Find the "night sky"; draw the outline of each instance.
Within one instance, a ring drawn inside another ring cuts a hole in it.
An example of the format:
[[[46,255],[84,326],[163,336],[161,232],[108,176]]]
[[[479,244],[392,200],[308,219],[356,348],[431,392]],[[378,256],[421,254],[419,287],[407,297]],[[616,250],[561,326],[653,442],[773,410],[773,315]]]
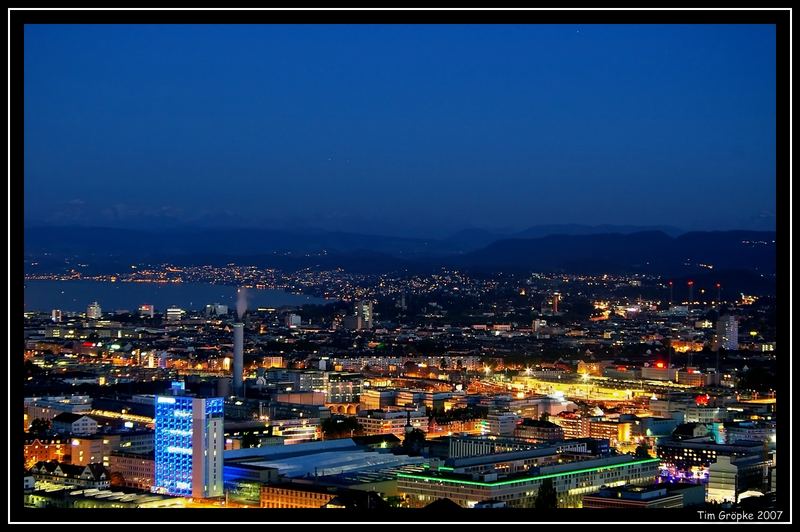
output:
[[[775,191],[775,35],[774,26],[633,25],[205,26],[37,26],[25,29],[25,213],[27,224],[166,225],[313,227],[368,233],[441,235],[467,227],[520,229],[540,223],[669,225],[690,229],[774,229]]]

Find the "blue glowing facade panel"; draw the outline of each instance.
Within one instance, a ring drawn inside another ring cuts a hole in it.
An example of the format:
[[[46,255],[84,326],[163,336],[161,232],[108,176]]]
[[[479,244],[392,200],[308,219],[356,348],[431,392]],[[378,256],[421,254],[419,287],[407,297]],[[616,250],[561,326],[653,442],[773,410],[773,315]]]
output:
[[[155,402],[155,462],[154,491],[171,495],[188,497],[193,495],[193,468],[205,469],[205,458],[208,450],[203,442],[207,441],[206,435],[209,419],[223,417],[223,398],[198,399],[185,396],[158,396]],[[200,442],[201,448],[195,448],[193,442]]]

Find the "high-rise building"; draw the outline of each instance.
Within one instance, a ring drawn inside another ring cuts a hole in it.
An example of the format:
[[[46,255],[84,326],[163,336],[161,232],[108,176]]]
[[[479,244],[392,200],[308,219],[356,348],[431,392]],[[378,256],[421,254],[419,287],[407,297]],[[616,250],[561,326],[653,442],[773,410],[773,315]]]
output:
[[[155,473],[153,491],[172,495],[199,498],[223,497],[224,398],[200,398],[180,395],[156,397],[155,410]]]
[[[98,302],[95,301],[87,307],[86,317],[89,319],[100,319],[102,316],[102,310]]]
[[[217,303],[212,304],[207,304],[205,307],[205,315],[209,317],[213,316],[222,317],[228,315],[228,306]]]
[[[53,309],[51,312],[51,321],[55,322],[56,323],[60,323],[62,320],[62,311],[59,309]]]
[[[285,324],[287,328],[295,328],[300,327],[302,323],[301,318],[298,314],[290,313],[285,318]]]
[[[727,350],[738,350],[738,322],[735,315],[725,315],[725,316],[721,316],[717,322],[717,328],[715,345],[716,349],[723,348]]]
[[[145,317],[154,318],[154,306],[150,304],[143,304],[139,306],[138,311],[140,317]]]
[[[373,301],[357,301],[356,304],[356,316],[360,317],[363,328],[371,329],[373,326]]]
[[[177,321],[181,320],[186,313],[186,311],[180,308],[174,307],[169,307],[166,311],[166,319],[169,321]]]

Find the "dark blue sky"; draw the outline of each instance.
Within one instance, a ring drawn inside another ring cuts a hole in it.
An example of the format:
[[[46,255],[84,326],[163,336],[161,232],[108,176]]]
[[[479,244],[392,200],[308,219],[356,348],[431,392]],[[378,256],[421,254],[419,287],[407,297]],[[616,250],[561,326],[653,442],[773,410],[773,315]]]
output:
[[[697,25],[627,25],[211,26],[36,26],[25,27],[25,206],[28,222],[118,225],[177,223],[220,225],[313,226],[340,230],[438,235],[466,227],[519,228],[546,223],[670,225],[691,229],[774,228],[775,188],[775,31],[773,26]]]

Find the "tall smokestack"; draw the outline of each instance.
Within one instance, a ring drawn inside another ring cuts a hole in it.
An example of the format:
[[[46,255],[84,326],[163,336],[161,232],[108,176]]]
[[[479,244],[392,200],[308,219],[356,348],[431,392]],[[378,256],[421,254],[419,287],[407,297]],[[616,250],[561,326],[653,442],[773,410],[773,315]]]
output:
[[[243,388],[243,323],[237,322],[233,324],[234,337],[233,356],[233,393],[238,396],[242,396]]]

